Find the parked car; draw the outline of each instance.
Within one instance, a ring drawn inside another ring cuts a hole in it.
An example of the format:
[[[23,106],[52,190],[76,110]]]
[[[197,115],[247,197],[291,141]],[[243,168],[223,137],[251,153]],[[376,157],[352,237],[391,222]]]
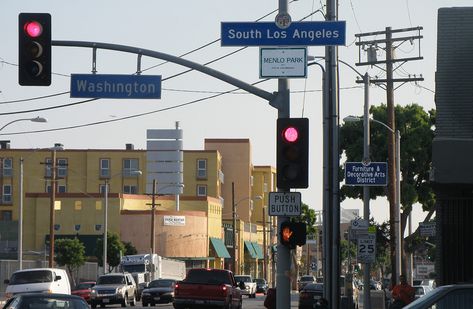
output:
[[[82,298],[78,296],[74,295],[60,294],[36,293],[21,293],[23,294],[18,294],[13,297],[9,299],[3,307],[3,309],[34,308],[64,308],[85,309],[89,309],[87,302]]]
[[[242,294],[244,295],[248,295],[249,298],[255,298],[256,296],[256,286],[257,286],[255,282],[253,282],[252,277],[249,275],[234,275],[235,279],[237,283],[243,282],[245,286],[245,289],[242,289]]]
[[[81,297],[88,302],[90,302],[90,298],[91,288],[97,283],[94,281],[89,281],[85,282],[82,282],[78,283],[74,289],[71,292],[72,295],[76,295]]]
[[[268,285],[265,279],[259,278],[254,279],[253,280],[256,284],[256,292],[258,293],[262,293],[265,295],[266,295],[268,287]]]
[[[323,297],[323,284],[321,283],[309,283],[300,291],[299,296],[299,302],[298,307],[299,309],[310,308],[318,308]]]
[[[315,277],[311,275],[302,275],[298,281],[298,290],[301,291],[307,284],[311,283],[315,283]]]
[[[153,306],[158,303],[171,303],[174,299],[176,280],[170,279],[157,279],[152,281],[147,285],[149,286],[142,291],[141,297],[142,305],[146,307],[149,303],[152,307]]]
[[[19,293],[28,293],[49,291],[49,293],[66,294],[71,294],[70,282],[67,274],[64,269],[50,268],[34,268],[30,269],[26,269],[16,271],[12,274],[10,279],[6,279],[3,283],[8,284],[5,293],[7,299]]]
[[[104,308],[108,304],[121,304],[122,307],[126,307],[128,304],[135,305],[136,301],[137,286],[131,274],[129,273],[111,273],[99,276],[96,285],[92,288],[90,302],[92,308],[96,308],[97,304]]]
[[[438,287],[429,292],[424,296],[417,299],[415,301],[404,307],[404,309],[423,309],[438,308],[473,309],[473,284],[456,284],[454,285],[447,285]]]
[[[423,285],[412,286],[415,290],[415,299],[419,298],[423,296],[428,293],[428,292],[432,290],[430,287]]]

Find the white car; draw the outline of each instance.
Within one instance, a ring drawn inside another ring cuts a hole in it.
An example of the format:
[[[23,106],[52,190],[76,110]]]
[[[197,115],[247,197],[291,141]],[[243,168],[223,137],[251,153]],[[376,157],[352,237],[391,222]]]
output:
[[[251,298],[255,298],[256,296],[256,290],[257,286],[256,282],[253,282],[252,276],[248,275],[234,275],[235,279],[237,283],[243,282],[245,284],[245,288],[246,289],[242,290],[242,295],[248,295],[250,299]]]

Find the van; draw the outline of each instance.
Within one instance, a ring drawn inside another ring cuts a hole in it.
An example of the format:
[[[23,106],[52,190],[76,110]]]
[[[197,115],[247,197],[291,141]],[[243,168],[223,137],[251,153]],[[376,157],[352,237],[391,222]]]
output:
[[[54,268],[35,268],[31,269],[17,270],[12,274],[10,280],[7,279],[3,282],[8,285],[5,292],[7,299],[18,293],[45,292],[46,293],[71,294],[71,288],[68,276],[65,270]]]

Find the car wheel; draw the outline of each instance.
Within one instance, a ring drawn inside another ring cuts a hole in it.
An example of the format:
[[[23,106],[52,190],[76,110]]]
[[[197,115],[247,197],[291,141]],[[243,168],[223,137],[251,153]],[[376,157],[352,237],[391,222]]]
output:
[[[142,306],[145,307],[149,306],[148,305],[148,303],[146,302],[142,302]]]
[[[133,296],[133,297],[130,303],[132,305],[130,306],[135,306],[136,302],[136,297],[134,293]]]
[[[101,308],[105,308],[106,306],[106,305],[102,303],[101,306]]]
[[[121,306],[122,307],[127,307],[128,305],[128,296],[126,293],[122,301]]]
[[[91,308],[95,308],[94,309],[98,306],[97,305],[95,302],[91,302]]]

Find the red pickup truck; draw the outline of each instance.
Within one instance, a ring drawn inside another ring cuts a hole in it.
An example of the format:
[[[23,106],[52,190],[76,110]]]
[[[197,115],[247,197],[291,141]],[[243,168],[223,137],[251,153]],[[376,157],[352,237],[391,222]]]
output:
[[[173,305],[175,309],[181,309],[189,307],[198,308],[202,308],[208,306],[227,309],[242,309],[242,303],[241,286],[239,286],[235,280],[232,272],[228,270],[218,269],[190,269],[187,274],[186,278],[176,284]]]

